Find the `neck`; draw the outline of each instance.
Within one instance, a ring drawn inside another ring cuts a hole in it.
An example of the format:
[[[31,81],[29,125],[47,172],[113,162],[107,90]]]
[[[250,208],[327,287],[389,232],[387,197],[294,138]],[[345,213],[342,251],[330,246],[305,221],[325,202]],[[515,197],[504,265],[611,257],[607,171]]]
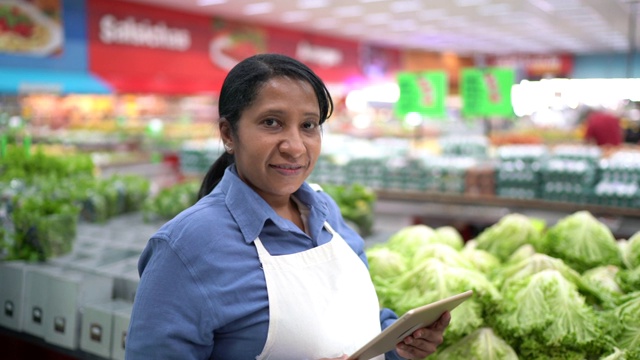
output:
[[[297,205],[291,197],[286,204],[282,204],[282,206],[277,207],[273,207],[275,212],[282,217],[291,221],[296,225],[303,231],[305,230],[301,215]]]

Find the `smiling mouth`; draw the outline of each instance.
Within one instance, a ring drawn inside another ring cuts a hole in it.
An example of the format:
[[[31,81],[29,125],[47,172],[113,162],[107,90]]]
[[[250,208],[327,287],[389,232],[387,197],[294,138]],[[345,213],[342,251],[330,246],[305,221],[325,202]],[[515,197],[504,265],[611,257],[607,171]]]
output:
[[[270,167],[282,173],[289,174],[296,173],[302,170],[304,167],[300,165],[270,165]]]

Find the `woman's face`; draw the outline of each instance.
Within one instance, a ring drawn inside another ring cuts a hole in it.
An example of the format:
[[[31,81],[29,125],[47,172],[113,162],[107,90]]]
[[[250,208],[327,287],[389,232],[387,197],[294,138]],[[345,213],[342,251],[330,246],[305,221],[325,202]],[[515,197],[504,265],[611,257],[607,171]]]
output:
[[[243,112],[238,124],[237,137],[231,137],[228,130],[221,129],[225,141],[232,147],[239,176],[261,196],[268,202],[289,196],[299,188],[312,171],[321,150],[321,135],[319,106],[314,90],[308,82],[284,77],[276,77],[264,84],[252,105]]]

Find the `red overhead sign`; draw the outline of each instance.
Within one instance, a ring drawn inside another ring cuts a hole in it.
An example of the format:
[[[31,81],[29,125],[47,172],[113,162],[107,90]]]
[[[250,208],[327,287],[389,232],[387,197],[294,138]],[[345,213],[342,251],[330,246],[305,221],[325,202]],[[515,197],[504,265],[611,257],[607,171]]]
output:
[[[106,79],[119,92],[145,92],[176,93],[217,92],[228,70],[239,61],[256,53],[275,52],[295,57],[310,66],[326,83],[347,83],[353,79],[361,79],[397,70],[400,65],[400,54],[397,50],[364,46],[354,41],[296,32],[272,27],[257,26],[127,2],[108,0],[89,0],[88,6],[90,70]]]

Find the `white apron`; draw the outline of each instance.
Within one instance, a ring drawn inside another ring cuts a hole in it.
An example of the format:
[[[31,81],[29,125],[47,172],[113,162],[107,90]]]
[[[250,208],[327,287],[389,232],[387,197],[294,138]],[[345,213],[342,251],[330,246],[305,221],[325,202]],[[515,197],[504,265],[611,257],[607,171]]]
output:
[[[325,222],[324,226],[333,236],[330,242],[303,252],[278,256],[271,256],[258,238],[255,242],[265,275],[269,301],[269,310],[270,320],[266,343],[262,353],[255,359],[262,360],[314,360],[339,357],[344,354],[349,355],[380,333],[379,306],[378,299],[368,271],[363,262],[344,240]],[[380,355],[376,360],[383,360],[385,355]]]

